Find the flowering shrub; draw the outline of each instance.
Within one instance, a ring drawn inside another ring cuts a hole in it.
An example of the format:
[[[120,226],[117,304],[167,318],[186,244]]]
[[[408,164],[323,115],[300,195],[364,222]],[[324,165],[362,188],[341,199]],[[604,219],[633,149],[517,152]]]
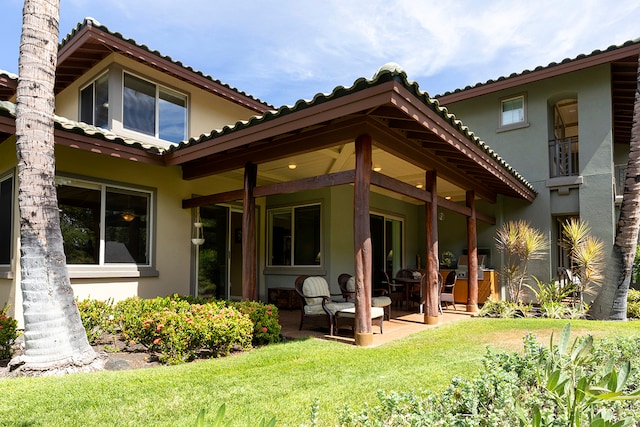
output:
[[[11,347],[18,335],[17,328],[17,321],[11,317],[7,315],[9,307],[6,303],[2,310],[0,310],[0,359],[7,359],[11,357]]]
[[[627,317],[631,319],[640,319],[640,291],[632,289],[629,289],[628,293],[627,302]]]
[[[271,304],[265,304],[255,301],[250,301],[246,300],[241,302],[233,303],[233,306],[238,309],[241,313],[248,315],[253,323],[253,334],[252,345],[258,345],[276,343],[280,341],[281,326],[278,320],[278,311],[277,307]]]
[[[77,305],[81,316],[82,323],[86,331],[87,337],[90,344],[94,345],[100,337],[106,334],[110,334],[115,332],[116,328],[113,311],[113,300],[102,301],[90,299],[86,299],[81,301],[77,301]]]

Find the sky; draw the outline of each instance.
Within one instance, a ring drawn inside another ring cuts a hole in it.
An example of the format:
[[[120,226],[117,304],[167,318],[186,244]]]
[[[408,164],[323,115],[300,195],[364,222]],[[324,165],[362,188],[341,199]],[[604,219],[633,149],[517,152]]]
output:
[[[92,17],[109,29],[172,58],[274,106],[292,105],[299,99],[312,99],[316,93],[329,93],[337,86],[350,86],[360,77],[371,78],[383,64],[390,62],[398,63],[412,80],[432,96],[563,60],[640,38],[640,3],[636,0],[507,0],[254,0],[112,0],[98,2],[94,0],[61,0],[59,26],[61,39],[87,17]],[[0,17],[0,69],[16,74],[23,0],[2,0],[2,13]]]

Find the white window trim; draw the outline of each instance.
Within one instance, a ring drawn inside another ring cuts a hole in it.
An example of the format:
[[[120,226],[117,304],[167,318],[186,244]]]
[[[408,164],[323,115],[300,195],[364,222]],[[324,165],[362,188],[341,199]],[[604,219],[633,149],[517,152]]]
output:
[[[528,101],[526,93],[520,93],[522,94],[517,94],[506,97],[500,98],[499,102],[498,121],[498,127],[497,132],[505,131],[527,127],[529,126],[528,117],[528,108],[527,103]],[[503,111],[503,107],[504,103],[518,98],[522,98],[523,102],[523,119],[522,121],[506,124],[502,124]]]
[[[156,220],[157,208],[156,204],[157,198],[157,191],[152,188],[88,177],[63,174],[57,174],[56,183],[101,190],[100,225],[99,264],[66,264],[70,278],[134,277],[157,276],[158,274],[155,268],[155,250]],[[148,259],[146,264],[126,263],[104,263],[105,249],[105,232],[104,221],[106,209],[106,193],[108,188],[118,189],[148,194],[148,241],[147,245]]]
[[[265,263],[266,267],[272,271],[276,269],[282,269],[287,271],[295,269],[305,270],[312,269],[322,269],[325,263],[324,256],[323,221],[323,209],[321,201],[310,203],[280,207],[268,208],[266,212],[267,224],[267,232],[268,234],[266,255],[267,259]],[[310,206],[318,206],[320,209],[320,264],[302,265],[295,264],[285,265],[275,265],[271,264],[273,230],[272,223],[272,214],[275,212],[291,212],[292,245],[291,249],[292,261],[295,250],[295,209]]]
[[[121,109],[120,113],[122,130],[127,132],[139,139],[151,138],[157,141],[161,141],[169,146],[177,145],[178,143],[166,140],[160,139],[159,134],[159,97],[161,89],[174,94],[185,97],[185,119],[184,140],[188,139],[189,135],[189,124],[190,98],[188,94],[157,82],[133,72],[122,69],[120,93],[121,101]],[[124,124],[124,108],[125,76],[126,74],[147,82],[155,86],[155,126],[154,135],[150,135],[130,129],[126,128]]]

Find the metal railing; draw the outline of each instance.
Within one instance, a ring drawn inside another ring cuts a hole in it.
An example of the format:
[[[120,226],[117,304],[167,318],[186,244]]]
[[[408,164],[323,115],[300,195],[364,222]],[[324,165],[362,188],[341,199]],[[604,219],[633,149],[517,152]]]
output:
[[[550,177],[572,176],[579,174],[578,155],[578,136],[561,139],[554,139],[549,141],[549,151],[550,173]]]

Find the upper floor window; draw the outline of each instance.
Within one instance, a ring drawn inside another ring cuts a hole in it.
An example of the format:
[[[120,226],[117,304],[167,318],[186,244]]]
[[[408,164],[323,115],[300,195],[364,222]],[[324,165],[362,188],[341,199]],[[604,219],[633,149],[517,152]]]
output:
[[[11,261],[12,233],[13,221],[12,222],[13,212],[13,174],[4,176],[0,176],[0,265],[9,265]]]
[[[500,121],[500,128],[511,127],[517,127],[526,124],[527,119],[526,112],[526,100],[524,95],[521,95],[513,97],[507,98],[501,100]]]
[[[321,230],[321,208],[319,204],[310,205],[269,210],[268,215],[269,239],[268,266],[316,266],[321,264],[321,246],[320,242]]]
[[[99,127],[105,128],[109,127],[108,117],[109,101],[108,72],[107,72],[81,90],[80,109],[80,121]]]
[[[177,143],[186,139],[187,131],[187,99],[186,95],[175,92],[125,72],[124,77],[123,104],[123,127],[128,129],[156,137],[163,140]]]
[[[102,265],[113,263],[128,263],[140,265],[150,265],[150,216],[152,193],[147,191],[81,180],[59,177],[57,181],[58,202],[60,211],[60,222],[67,264]]]
[[[80,121],[99,127],[117,131],[119,125],[115,127],[115,122],[122,123],[123,128],[169,142],[176,143],[187,139],[187,96],[149,81],[122,71],[119,67],[106,72],[86,86],[80,90],[80,108],[79,117]],[[117,104],[121,98],[122,108]],[[114,108],[110,111],[111,104]]]
[[[553,125],[552,136],[549,142],[549,152],[550,174],[551,178],[558,177],[579,175],[579,131],[578,108],[578,102],[577,98],[568,98],[560,100],[553,105],[550,113],[553,114]]]

